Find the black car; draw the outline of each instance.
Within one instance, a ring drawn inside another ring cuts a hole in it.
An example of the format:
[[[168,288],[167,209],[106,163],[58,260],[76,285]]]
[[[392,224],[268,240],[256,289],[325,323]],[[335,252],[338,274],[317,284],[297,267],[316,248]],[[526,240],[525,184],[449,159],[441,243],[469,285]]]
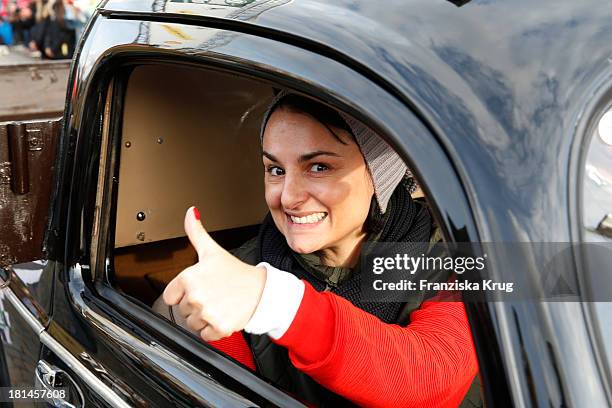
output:
[[[265,211],[257,131],[265,103],[279,88],[289,88],[325,102],[356,117],[380,133],[400,153],[414,173],[448,243],[481,242],[608,244],[612,243],[612,3],[601,1],[373,1],[210,0],[206,1],[104,0],[89,24],[73,58],[64,118],[0,124],[0,262],[2,278],[0,325],[0,382],[16,391],[28,387],[53,391],[44,396],[52,406],[302,406],[297,400],[150,309],[170,279],[196,259],[182,232],[182,213],[192,202],[207,209],[207,227],[219,244],[232,249],[254,235]],[[567,301],[522,299],[497,303],[481,293],[465,304],[479,360],[481,389],[487,406],[603,407],[612,405],[612,257],[593,259],[584,245],[573,245],[564,265],[570,265],[573,297]],[[528,245],[520,257],[504,252],[489,258],[491,272],[511,262],[516,282],[538,283],[542,278],[532,263],[547,252]],[[7,394],[1,398],[19,404],[26,394]]]

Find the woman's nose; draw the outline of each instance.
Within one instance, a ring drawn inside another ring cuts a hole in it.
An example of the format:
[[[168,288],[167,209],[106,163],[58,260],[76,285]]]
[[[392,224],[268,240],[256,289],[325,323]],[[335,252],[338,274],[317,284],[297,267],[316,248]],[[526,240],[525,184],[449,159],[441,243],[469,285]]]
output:
[[[308,194],[302,179],[299,175],[292,175],[286,174],[283,185],[283,189],[281,193],[281,203],[284,208],[296,208],[306,201]]]

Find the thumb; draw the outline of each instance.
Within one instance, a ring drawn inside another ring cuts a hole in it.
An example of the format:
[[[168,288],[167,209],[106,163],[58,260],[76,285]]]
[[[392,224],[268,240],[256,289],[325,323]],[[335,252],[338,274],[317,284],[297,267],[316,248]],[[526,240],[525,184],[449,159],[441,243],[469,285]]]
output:
[[[186,213],[184,223],[184,229],[192,245],[198,254],[200,261],[205,254],[215,250],[219,247],[213,239],[212,239],[203,226],[200,220],[200,215],[198,210],[195,206],[191,206]]]

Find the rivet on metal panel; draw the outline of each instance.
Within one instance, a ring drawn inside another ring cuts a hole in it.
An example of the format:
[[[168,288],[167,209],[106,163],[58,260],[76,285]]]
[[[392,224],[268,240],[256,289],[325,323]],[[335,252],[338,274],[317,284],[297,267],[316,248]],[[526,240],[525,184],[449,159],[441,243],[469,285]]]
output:
[[[0,184],[10,184],[11,178],[11,166],[10,162],[3,162],[5,163],[0,163]]]
[[[28,137],[28,151],[41,151],[43,148],[43,142],[42,133],[40,129],[27,129]]]
[[[137,235],[137,239],[140,241],[144,241],[145,239],[145,233],[143,232],[139,232]]]
[[[130,141],[126,141],[125,143],[125,147],[128,148],[132,147],[131,146],[131,142]]]

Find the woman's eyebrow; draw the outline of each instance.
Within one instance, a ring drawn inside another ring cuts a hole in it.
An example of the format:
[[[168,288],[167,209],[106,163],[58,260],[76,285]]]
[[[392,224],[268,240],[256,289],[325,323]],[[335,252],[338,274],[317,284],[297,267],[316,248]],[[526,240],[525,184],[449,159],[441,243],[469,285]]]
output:
[[[262,155],[266,157],[270,160],[275,162],[279,162],[279,161],[276,157],[269,153],[263,150]]]
[[[315,151],[300,156],[299,161],[300,162],[305,162],[310,160],[318,156],[323,155],[331,156],[336,157],[342,157],[342,156],[336,153],[327,151]],[[264,156],[270,160],[276,162],[280,162],[275,156],[263,150],[262,155]]]
[[[300,156],[299,161],[300,162],[305,162],[310,160],[316,157],[321,155],[337,157],[341,157],[342,156],[338,154],[333,152],[325,151],[313,151],[315,152],[308,153]]]

